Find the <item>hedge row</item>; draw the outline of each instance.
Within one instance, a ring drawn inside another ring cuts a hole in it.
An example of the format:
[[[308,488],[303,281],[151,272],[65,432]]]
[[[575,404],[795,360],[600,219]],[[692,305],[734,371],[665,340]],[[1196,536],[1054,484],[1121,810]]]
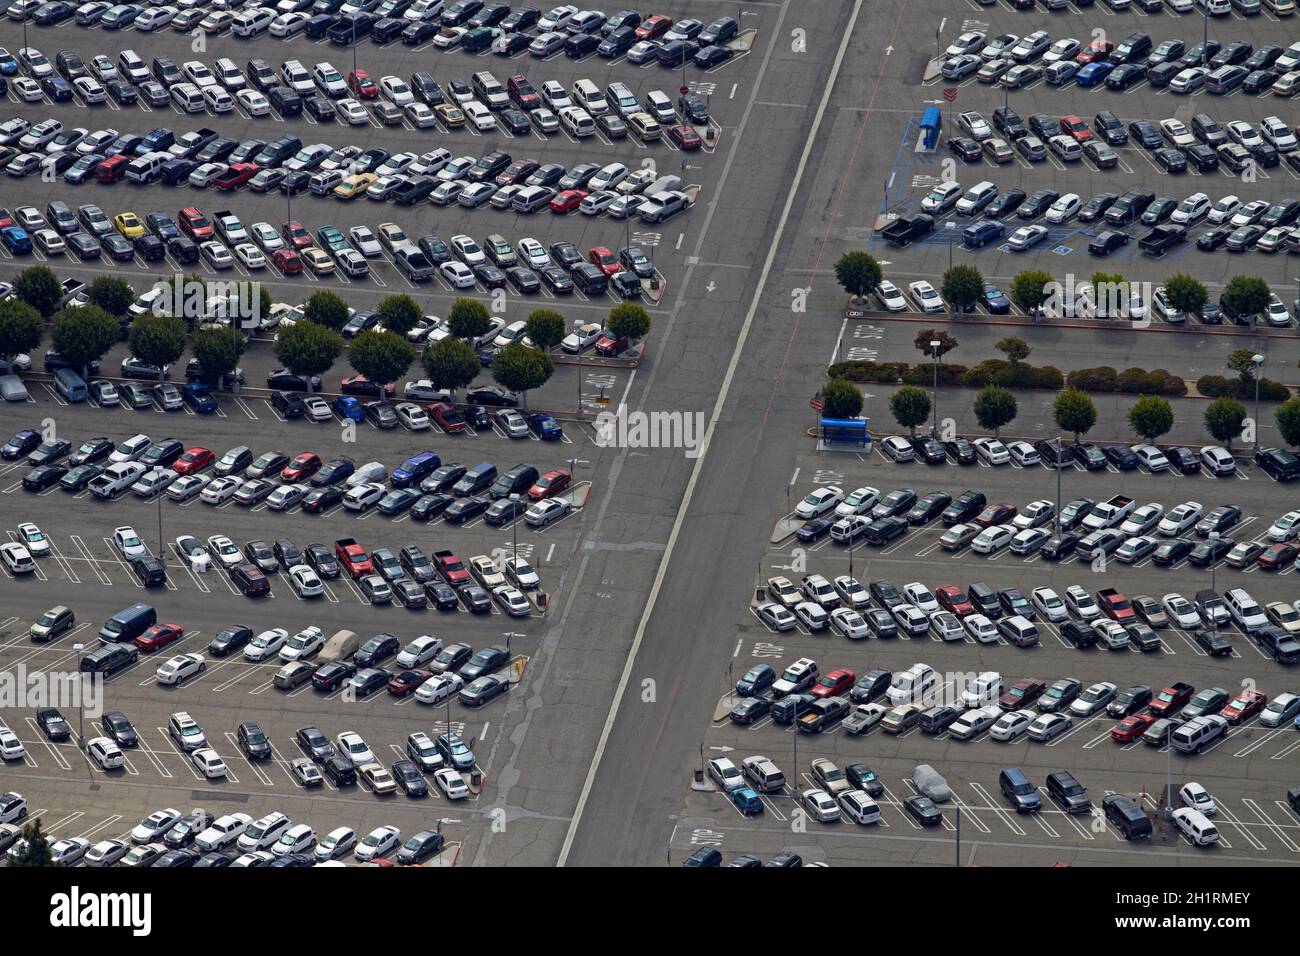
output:
[[[1112,367],[1103,367],[1079,369],[1071,372],[1066,379],[1067,387],[1087,392],[1113,392],[1117,393],[1179,397],[1187,395],[1188,389],[1186,383],[1182,378],[1162,369],[1149,370],[1133,367],[1120,372]]]
[[[1226,396],[1246,400],[1253,400],[1255,396],[1254,382],[1244,382],[1238,377],[1229,377],[1218,375],[1206,375],[1199,378],[1196,383],[1198,392],[1202,395],[1213,398]],[[1290,391],[1284,384],[1262,377],[1259,382],[1259,399],[1267,401],[1276,402],[1285,401],[1291,397]]]
[[[961,386],[980,388],[990,384],[1011,388],[1031,388],[1059,390],[1064,386],[1065,378],[1059,369],[1050,366],[1038,367],[1022,364],[1015,364],[1003,359],[989,359],[972,368],[956,364],[939,364],[938,369],[938,384],[945,386]],[[914,364],[895,362],[878,363],[873,361],[844,361],[831,366],[828,373],[831,378],[842,377],[854,382],[892,385],[900,383],[925,387],[935,382],[935,366],[925,362]]]

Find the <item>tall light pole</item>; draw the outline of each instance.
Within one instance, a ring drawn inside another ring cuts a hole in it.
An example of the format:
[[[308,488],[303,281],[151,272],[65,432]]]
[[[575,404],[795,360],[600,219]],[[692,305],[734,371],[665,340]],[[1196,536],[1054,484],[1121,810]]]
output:
[[[1058,534],[1062,529],[1062,518],[1061,489],[1062,481],[1061,474],[1063,469],[1062,464],[1062,440],[1060,436],[1055,439],[1056,449],[1055,463],[1056,479],[1056,514],[1055,521]]]
[[[1254,436],[1253,451],[1258,453],[1260,446],[1259,438],[1260,418],[1260,396],[1259,389],[1260,369],[1265,360],[1265,356],[1257,352],[1251,359],[1254,370],[1255,411],[1253,432]]]
[[[933,412],[932,437],[938,439],[937,414],[937,382],[939,351],[942,343],[937,339],[932,339],[929,344],[932,350],[933,362],[933,384],[932,407]]]

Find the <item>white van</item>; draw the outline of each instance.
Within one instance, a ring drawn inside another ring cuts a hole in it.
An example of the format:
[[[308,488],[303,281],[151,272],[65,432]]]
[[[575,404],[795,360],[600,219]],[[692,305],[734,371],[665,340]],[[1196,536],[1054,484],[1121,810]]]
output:
[[[581,138],[593,135],[595,131],[595,123],[591,115],[583,108],[576,106],[571,106],[562,108],[559,114],[559,119],[563,127],[573,136]]]
[[[937,684],[937,674],[928,664],[917,663],[906,670],[895,674],[888,693],[891,705],[896,706],[907,703],[923,704],[933,693]]]
[[[255,37],[268,29],[274,17],[274,11],[258,7],[235,14],[230,27],[232,35],[242,37]]]
[[[614,82],[607,85],[606,90],[607,99],[619,115],[625,119],[632,114],[641,110],[635,95],[626,84],[619,82]]]
[[[1244,632],[1252,633],[1268,626],[1269,622],[1264,612],[1247,591],[1241,588],[1232,588],[1225,595],[1225,604],[1234,623]]]
[[[1174,731],[1170,738],[1171,746],[1180,753],[1197,754],[1226,734],[1229,725],[1226,718],[1216,714],[1195,717]]]
[[[961,698],[961,705],[967,708],[975,708],[995,703],[1002,694],[1002,677],[998,672],[982,672],[965,686]]]
[[[1196,846],[1209,846],[1219,842],[1219,834],[1217,829],[1205,815],[1198,810],[1188,807],[1183,807],[1173,811],[1173,820],[1180,831]]]
[[[881,816],[878,804],[864,791],[854,790],[840,795],[839,802],[842,810],[857,823],[863,825],[876,824],[880,822]]]
[[[159,179],[164,163],[172,158],[169,153],[156,151],[148,153],[131,161],[127,166],[124,175],[126,180],[140,184],[149,184]]]
[[[609,103],[600,88],[592,81],[584,78],[576,81],[571,90],[572,99],[575,105],[583,109],[593,117],[603,115],[610,111]]]
[[[963,215],[973,215],[977,213],[990,203],[996,196],[998,192],[997,186],[993,183],[988,181],[982,181],[969,189],[956,202],[956,211]]]
[[[546,206],[554,195],[554,191],[546,187],[538,186],[528,186],[516,193],[512,201],[512,207],[516,212],[530,214],[538,211]]]
[[[781,792],[785,785],[785,776],[769,758],[759,755],[746,757],[742,762],[742,772],[745,779],[751,787],[759,793],[776,792]]]
[[[345,177],[343,171],[335,169],[331,170],[316,172],[309,178],[308,187],[314,195],[323,196],[331,194],[336,187],[343,182]]]
[[[191,83],[183,82],[174,84],[170,89],[170,96],[174,104],[184,113],[197,113],[205,110],[205,102],[201,92],[198,87]]]

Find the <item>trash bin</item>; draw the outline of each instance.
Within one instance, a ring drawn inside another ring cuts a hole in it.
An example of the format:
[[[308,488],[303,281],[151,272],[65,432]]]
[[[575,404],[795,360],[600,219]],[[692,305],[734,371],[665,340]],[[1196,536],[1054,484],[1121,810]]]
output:
[[[482,787],[483,779],[483,772],[477,767],[473,767],[469,773],[469,784],[471,788],[477,790]]]

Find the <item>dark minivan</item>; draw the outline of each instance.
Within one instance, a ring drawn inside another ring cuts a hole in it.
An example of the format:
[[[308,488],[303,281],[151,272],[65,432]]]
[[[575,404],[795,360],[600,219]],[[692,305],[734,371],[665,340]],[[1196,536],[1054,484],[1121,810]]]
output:
[[[490,494],[493,499],[503,499],[515,494],[524,495],[538,481],[539,475],[537,468],[526,464],[519,464],[503,474],[494,481],[490,488]]]
[[[157,622],[156,610],[150,605],[145,603],[135,603],[108,618],[97,634],[104,644],[124,644],[131,643]]]

